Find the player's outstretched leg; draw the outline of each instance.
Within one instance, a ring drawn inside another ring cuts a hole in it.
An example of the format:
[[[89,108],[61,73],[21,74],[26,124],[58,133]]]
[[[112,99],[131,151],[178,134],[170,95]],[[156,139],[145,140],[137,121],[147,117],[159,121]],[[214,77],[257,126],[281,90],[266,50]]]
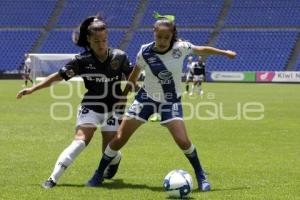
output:
[[[104,172],[105,170],[114,158],[117,156],[118,152],[119,151],[112,150],[108,144],[107,146],[102,157],[97,170],[96,170],[94,174],[91,178],[86,184],[87,187],[97,187],[101,185],[103,181]]]
[[[61,154],[58,159],[56,163],[53,171],[51,175],[48,180],[45,181],[42,185],[43,188],[48,189],[53,188],[56,184],[58,180],[67,168],[86,146],[84,141],[82,140],[74,140]]]
[[[167,123],[166,126],[169,130],[178,146],[182,149],[185,155],[188,159],[194,169],[196,176],[198,184],[198,187],[200,191],[209,191],[210,189],[210,185],[206,177],[202,167],[199,160],[196,149],[193,144],[192,145],[187,135],[186,129],[183,121],[181,120],[174,120]]]

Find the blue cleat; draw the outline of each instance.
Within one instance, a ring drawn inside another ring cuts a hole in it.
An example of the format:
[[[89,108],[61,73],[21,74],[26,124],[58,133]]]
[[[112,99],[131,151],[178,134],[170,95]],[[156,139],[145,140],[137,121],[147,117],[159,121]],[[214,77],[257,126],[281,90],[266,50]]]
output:
[[[96,170],[92,178],[86,183],[86,187],[98,187],[102,184],[103,180],[103,174],[101,173],[98,172],[100,171]]]
[[[207,179],[203,180],[202,180],[199,185],[199,190],[203,192],[210,191],[211,189],[210,183],[209,183]]]

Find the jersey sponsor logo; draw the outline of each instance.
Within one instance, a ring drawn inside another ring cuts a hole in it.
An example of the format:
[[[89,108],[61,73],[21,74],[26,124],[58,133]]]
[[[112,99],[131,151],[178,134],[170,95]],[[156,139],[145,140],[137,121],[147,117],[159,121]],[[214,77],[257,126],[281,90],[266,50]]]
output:
[[[171,81],[172,77],[172,73],[169,71],[167,70],[165,70],[163,71],[158,74],[158,78],[161,80],[157,81],[161,84],[170,84],[172,80]]]
[[[160,78],[158,79],[164,80],[168,80],[172,78],[172,73],[170,71],[166,70],[159,72],[158,77]]]
[[[119,76],[111,77],[94,77],[88,76],[85,78],[89,81],[93,81],[102,83],[111,82],[118,80],[119,80]]]
[[[182,52],[178,49],[173,49],[172,54],[173,58],[178,59],[182,56]]]
[[[117,70],[120,66],[120,65],[119,61],[115,59],[116,60],[112,60],[110,66],[111,64],[111,68],[114,70]]]
[[[155,57],[151,57],[147,59],[147,62],[150,64],[152,64],[156,62],[156,58]]]
[[[97,68],[91,64],[90,64],[84,68],[91,70],[95,70]]]

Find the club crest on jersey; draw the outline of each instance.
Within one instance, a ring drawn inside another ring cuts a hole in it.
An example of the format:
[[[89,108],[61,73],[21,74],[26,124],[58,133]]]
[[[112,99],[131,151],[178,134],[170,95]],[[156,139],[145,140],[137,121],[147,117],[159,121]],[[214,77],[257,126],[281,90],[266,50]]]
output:
[[[66,76],[70,78],[75,76],[75,72],[71,69],[66,71]]]
[[[116,60],[112,60],[111,63],[111,67],[113,70],[117,70],[120,66],[120,65],[119,61],[115,59]]]
[[[173,58],[177,59],[181,57],[182,56],[182,52],[178,49],[173,49],[172,54]]]

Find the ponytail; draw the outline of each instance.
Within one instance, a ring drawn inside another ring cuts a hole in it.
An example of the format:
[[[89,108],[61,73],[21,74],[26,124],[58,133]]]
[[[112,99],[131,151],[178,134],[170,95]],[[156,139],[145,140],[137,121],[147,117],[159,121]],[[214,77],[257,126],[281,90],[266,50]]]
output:
[[[87,39],[89,35],[90,35],[95,32],[100,31],[106,30],[106,25],[101,16],[92,16],[87,18],[81,23],[81,24],[78,29],[73,32],[72,37],[73,42],[78,46],[87,49],[91,48],[90,47],[90,45]]]

